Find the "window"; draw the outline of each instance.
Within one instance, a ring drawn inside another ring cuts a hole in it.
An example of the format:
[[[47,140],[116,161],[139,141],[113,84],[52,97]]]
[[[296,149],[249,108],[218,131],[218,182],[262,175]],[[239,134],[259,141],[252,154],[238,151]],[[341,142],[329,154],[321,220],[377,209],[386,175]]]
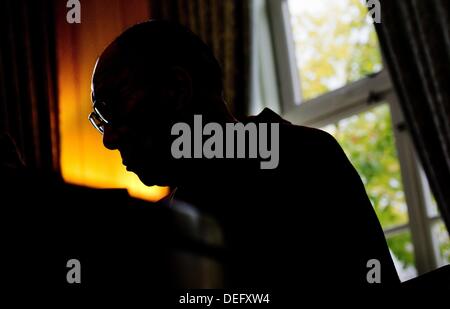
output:
[[[439,216],[425,178],[416,158],[409,134],[405,129],[403,117],[387,71],[384,67],[375,30],[368,16],[368,11],[362,0],[312,0],[253,0],[258,11],[253,17],[259,18],[258,25],[267,23],[270,33],[263,36],[264,27],[254,27],[253,57],[260,60],[252,65],[253,90],[263,95],[254,96],[260,110],[266,103],[260,103],[266,98],[279,97],[279,109],[284,117],[294,123],[320,128],[330,133],[336,138],[359,173],[364,183],[369,197],[382,226],[395,264],[402,281],[449,263],[450,245],[448,234]],[[273,64],[278,87],[268,86],[272,81],[264,73],[271,64],[267,50],[273,50]],[[267,18],[260,12],[264,6]]]
[[[330,0],[315,1],[303,0],[289,0],[290,22],[292,26],[292,35],[294,43],[303,100],[308,100],[357,80],[371,73],[379,72],[382,67],[382,63],[375,31],[371,24],[366,22],[367,8],[358,0],[342,0],[338,1]]]
[[[335,137],[360,175],[365,186],[366,191],[384,231],[395,265],[402,280],[407,280],[417,275],[415,264],[414,250],[409,225],[409,219],[398,157],[395,144],[390,113],[389,104],[384,103],[372,108],[363,113],[359,113],[322,128]]]
[[[432,194],[427,180],[422,168],[420,170],[421,178],[423,181],[424,192],[426,204],[427,214],[428,228],[431,229],[431,234],[433,247],[436,258],[436,263],[438,267],[450,264],[450,238],[445,225],[442,220],[435,200]]]
[[[437,263],[438,267],[450,264],[450,240],[445,226],[441,219],[439,221],[433,224],[432,229],[433,240],[434,242],[433,244],[436,248],[436,256],[438,260]]]

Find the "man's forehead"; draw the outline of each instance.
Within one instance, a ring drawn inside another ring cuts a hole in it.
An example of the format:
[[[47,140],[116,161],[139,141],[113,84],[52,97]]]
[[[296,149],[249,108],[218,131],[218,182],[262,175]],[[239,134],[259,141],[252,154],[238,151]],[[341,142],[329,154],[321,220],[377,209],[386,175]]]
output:
[[[130,76],[128,68],[123,68],[113,71],[103,71],[102,74],[95,74],[93,79],[91,89],[96,97],[103,96],[108,96],[113,92],[117,92],[121,88],[125,86],[129,86]]]
[[[109,92],[116,90],[130,79],[130,69],[125,65],[120,53],[119,50],[112,45],[106,49],[98,59],[95,66],[92,78],[91,89],[93,93],[96,97],[101,96],[108,95]]]

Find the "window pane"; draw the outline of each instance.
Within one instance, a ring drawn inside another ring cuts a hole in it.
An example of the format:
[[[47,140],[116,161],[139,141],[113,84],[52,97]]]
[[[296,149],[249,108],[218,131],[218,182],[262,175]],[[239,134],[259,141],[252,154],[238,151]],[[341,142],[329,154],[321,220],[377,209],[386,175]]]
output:
[[[427,212],[428,217],[433,217],[441,215],[440,214],[437,205],[436,201],[433,195],[431,193],[429,200],[426,202]]]
[[[439,220],[439,222],[434,224],[432,228],[432,233],[434,244],[437,249],[437,261],[438,267],[445,265],[450,264],[450,240],[449,235],[445,226],[443,222]]]
[[[405,281],[417,276],[417,272],[415,267],[414,254],[414,250],[411,238],[411,235],[409,230],[396,234],[387,237],[387,241],[396,269],[401,281]]]
[[[398,159],[396,152],[393,133],[391,125],[390,112],[388,105],[384,104],[369,111],[341,120],[336,124],[327,126],[323,129],[335,137],[360,175],[365,186],[366,190],[383,228],[384,229],[408,223],[408,217],[406,204],[403,190]]]
[[[445,225],[441,219],[437,220],[439,221],[430,220],[431,226],[431,231],[437,267],[440,267],[445,265],[450,264],[450,241],[449,234]],[[422,166],[420,169],[421,177],[423,182],[423,186],[425,202],[427,213],[428,218],[433,218],[440,217],[440,212],[438,208],[437,203],[433,195],[429,186],[428,180],[424,172]]]
[[[360,0],[288,0],[296,55],[300,78],[303,100],[310,99],[329,91],[334,90],[367,75],[381,70],[382,64],[377,37],[373,25],[369,22],[368,11]]]
[[[420,170],[419,168],[421,178],[422,180],[423,190],[427,215],[430,218],[440,216],[436,201],[429,185],[427,177],[421,165],[420,166]]]

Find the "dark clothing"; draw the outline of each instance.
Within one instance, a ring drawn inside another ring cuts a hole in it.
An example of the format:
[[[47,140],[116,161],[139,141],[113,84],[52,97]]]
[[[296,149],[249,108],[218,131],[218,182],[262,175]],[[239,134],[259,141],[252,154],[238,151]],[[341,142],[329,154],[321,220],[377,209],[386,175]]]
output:
[[[97,190],[64,184],[59,177],[30,173],[24,170],[7,169],[1,173],[3,233],[6,237],[5,252],[6,281],[11,289],[31,287],[32,289],[54,287],[77,288],[66,282],[67,261],[73,258],[80,259],[82,266],[82,289],[105,289],[118,288],[122,291],[139,287],[154,297],[160,294],[151,289],[164,289],[168,287],[195,287],[196,268],[192,266],[192,260],[201,261],[208,257],[224,263],[225,287],[273,288],[282,287],[295,287],[334,290],[349,286],[367,286],[367,260],[378,259],[381,264],[381,285],[394,285],[399,283],[382,231],[359,177],[334,139],[320,130],[291,125],[269,110],[247,120],[257,122],[280,122],[280,158],[278,168],[271,170],[261,170],[257,159],[223,159],[202,161],[203,170],[192,171],[186,175],[188,182],[177,191],[176,198],[184,200],[216,218],[222,228],[225,240],[225,251],[205,246],[197,239],[188,235],[172,209],[167,207],[165,202],[153,205],[129,198],[124,190]]]
[[[222,160],[224,167],[192,174],[190,183],[178,189],[176,198],[183,199],[213,215],[223,227],[227,251],[226,284],[233,287],[279,287],[303,284],[315,287],[367,286],[368,260],[379,259],[381,266],[381,283],[385,285],[400,284],[380,225],[359,176],[334,138],[321,130],[293,125],[266,108],[260,115],[248,118],[250,122],[280,123],[280,156],[278,168],[271,170],[261,170],[258,161],[248,159]]]

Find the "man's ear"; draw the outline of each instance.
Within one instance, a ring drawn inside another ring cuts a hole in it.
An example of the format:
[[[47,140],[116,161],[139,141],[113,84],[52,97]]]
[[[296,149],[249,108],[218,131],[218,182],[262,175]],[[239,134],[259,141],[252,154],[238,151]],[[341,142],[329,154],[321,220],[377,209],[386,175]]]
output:
[[[174,112],[182,112],[187,110],[191,108],[192,103],[193,91],[193,83],[191,75],[187,70],[179,66],[174,66],[170,68],[168,76],[168,85],[167,94],[171,101],[170,103],[173,104],[173,108]]]

